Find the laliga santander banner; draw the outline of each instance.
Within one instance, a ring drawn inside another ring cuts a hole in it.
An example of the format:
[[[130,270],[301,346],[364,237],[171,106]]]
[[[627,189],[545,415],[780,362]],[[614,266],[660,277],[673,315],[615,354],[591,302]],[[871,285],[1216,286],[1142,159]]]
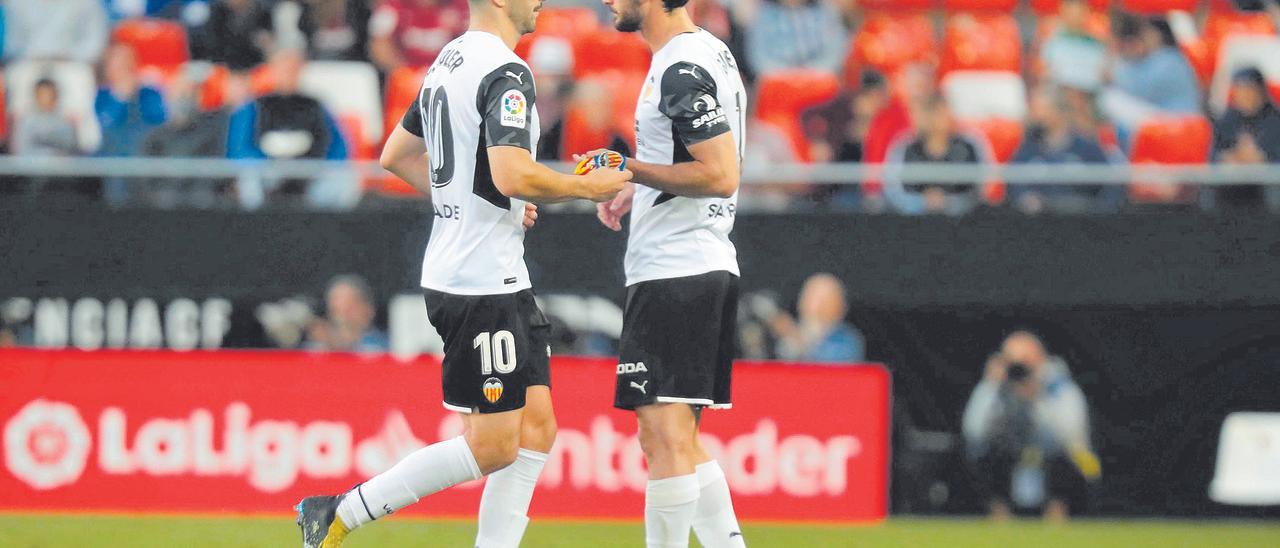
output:
[[[0,422],[3,426],[3,471],[0,475],[0,510],[97,510],[163,512],[287,513],[302,496],[338,493],[383,470],[417,447],[461,434],[461,419],[441,406],[439,364],[433,357],[405,363],[385,356],[283,352],[50,351],[0,350]],[[850,521],[874,521],[886,517],[889,438],[889,377],[880,366],[833,367],[738,362],[734,378],[734,409],[704,412],[703,443],[724,467],[742,519]],[[555,357],[552,368],[559,436],[532,503],[532,517],[640,518],[646,475],[633,415],[611,408],[616,363],[611,360]],[[481,493],[479,480],[438,493],[404,511],[416,515],[473,516]]]

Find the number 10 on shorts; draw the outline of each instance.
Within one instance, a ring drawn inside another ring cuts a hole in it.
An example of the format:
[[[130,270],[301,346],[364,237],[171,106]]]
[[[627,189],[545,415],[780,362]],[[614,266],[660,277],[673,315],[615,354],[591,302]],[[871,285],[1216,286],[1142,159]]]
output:
[[[513,372],[517,365],[514,336],[509,330],[502,330],[493,333],[489,332],[483,332],[477,335],[473,341],[473,348],[478,348],[481,353],[481,367],[483,375],[491,375],[495,370],[500,374],[507,374]]]

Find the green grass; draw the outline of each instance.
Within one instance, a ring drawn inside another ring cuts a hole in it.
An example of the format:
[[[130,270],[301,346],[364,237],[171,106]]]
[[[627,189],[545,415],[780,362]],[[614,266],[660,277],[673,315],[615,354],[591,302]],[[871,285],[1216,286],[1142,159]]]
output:
[[[748,524],[743,528],[747,540],[753,548],[784,547],[816,548],[865,546],[910,547],[934,546],[957,547],[1141,547],[1280,547],[1280,523],[1212,521],[1078,521],[1056,527],[1029,520],[998,525],[979,520],[895,519],[878,526],[765,525]],[[0,514],[0,546],[11,548],[59,547],[194,547],[269,547],[296,546],[300,543],[296,527],[289,518],[213,518],[137,516],[85,516]],[[474,537],[474,523],[465,521],[429,521],[395,518],[366,527],[350,537],[350,548],[397,547],[469,547]],[[642,547],[643,529],[639,523],[596,523],[535,521],[529,527],[523,546],[527,548],[552,547]]]

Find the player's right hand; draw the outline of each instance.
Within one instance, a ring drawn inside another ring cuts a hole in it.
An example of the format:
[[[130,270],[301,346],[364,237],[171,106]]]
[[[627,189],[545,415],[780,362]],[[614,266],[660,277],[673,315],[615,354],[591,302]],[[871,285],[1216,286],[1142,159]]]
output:
[[[622,228],[620,219],[630,211],[635,191],[635,183],[627,183],[622,191],[610,201],[597,204],[597,214],[598,218],[604,226],[614,231],[620,231]]]
[[[608,202],[618,195],[623,189],[626,183],[631,180],[633,173],[629,170],[598,169],[581,176],[582,182],[582,197],[595,202]]]

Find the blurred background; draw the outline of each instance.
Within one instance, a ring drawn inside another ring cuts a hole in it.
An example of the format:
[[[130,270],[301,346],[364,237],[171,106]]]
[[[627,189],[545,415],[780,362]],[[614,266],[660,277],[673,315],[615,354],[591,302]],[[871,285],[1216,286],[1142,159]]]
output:
[[[960,514],[1066,516],[1280,517],[1280,117],[1280,7],[1272,0],[691,0],[695,22],[731,46],[751,91],[744,181],[734,234],[744,274],[740,325],[742,358],[842,364],[882,362],[893,375],[892,513],[917,515]],[[442,47],[467,28],[467,0],[4,0],[0,184],[0,346],[82,349],[290,349],[391,354],[403,360],[443,349],[426,320],[416,282],[432,217],[430,201],[376,166],[381,143],[416,96],[422,77]],[[588,0],[550,0],[517,50],[536,73],[542,129],[538,158],[562,169],[573,153],[604,146],[630,152],[634,141],[634,107],[651,55],[640,37],[614,32],[604,7]],[[556,328],[557,354],[611,356],[621,328],[623,238],[600,227],[589,204],[550,206],[528,237],[530,271]]]

